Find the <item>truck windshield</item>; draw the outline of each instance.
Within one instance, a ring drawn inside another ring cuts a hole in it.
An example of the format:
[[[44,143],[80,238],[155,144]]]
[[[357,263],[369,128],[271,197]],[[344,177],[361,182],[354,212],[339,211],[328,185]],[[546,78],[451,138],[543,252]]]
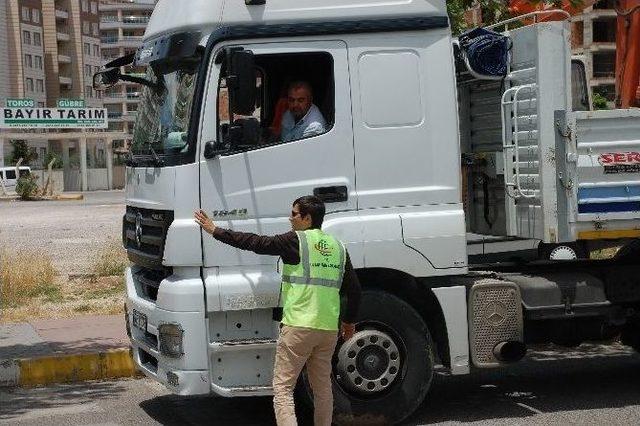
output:
[[[192,63],[168,74],[156,75],[151,66],[147,67],[146,80],[156,83],[156,87],[144,87],[140,106],[138,109],[131,151],[133,158],[138,162],[142,162],[146,159],[154,160],[163,159],[163,164],[170,165],[182,164],[186,161],[189,148],[188,143],[189,122],[197,75],[197,67]]]

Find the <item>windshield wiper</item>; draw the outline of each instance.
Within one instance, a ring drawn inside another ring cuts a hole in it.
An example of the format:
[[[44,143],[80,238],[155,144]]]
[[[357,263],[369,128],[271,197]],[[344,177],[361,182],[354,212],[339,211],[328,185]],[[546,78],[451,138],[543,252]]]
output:
[[[125,165],[129,167],[136,167],[138,166],[138,162],[135,159],[131,151],[129,149],[127,158],[125,162]]]
[[[160,158],[153,148],[152,145],[154,144],[150,143],[148,146],[148,148],[153,157],[154,161],[154,166],[157,167],[163,167],[165,164],[164,160]]]

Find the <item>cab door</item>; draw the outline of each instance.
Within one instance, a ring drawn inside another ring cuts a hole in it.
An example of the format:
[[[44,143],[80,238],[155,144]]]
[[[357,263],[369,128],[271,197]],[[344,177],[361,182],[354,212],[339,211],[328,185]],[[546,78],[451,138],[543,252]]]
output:
[[[293,200],[305,195],[321,194],[325,197],[327,214],[356,210],[354,158],[350,92],[346,45],[340,41],[308,41],[255,44],[236,44],[235,46],[252,52],[257,63],[259,92],[253,117],[241,117],[259,123],[262,136],[259,142],[252,146],[220,153],[212,158],[206,158],[203,146],[208,142],[220,142],[223,126],[228,123],[225,95],[225,66],[223,61],[212,61],[209,81],[203,112],[200,151],[201,206],[214,220],[218,226],[239,231],[270,235],[287,232],[291,229],[288,220]],[[277,306],[280,280],[277,265],[278,257],[258,255],[222,244],[205,234],[203,247],[208,310],[251,309]],[[300,76],[299,70],[309,70],[308,58],[317,58],[330,74],[325,87],[314,87],[314,97],[327,122],[324,133],[298,140],[283,142],[277,136],[269,133],[271,114],[278,101],[267,94],[274,93],[272,84],[281,84],[288,79],[282,76],[288,69],[278,68],[278,63],[290,66],[292,74],[290,79],[304,79],[304,75]],[[340,234],[339,229],[335,236],[348,240],[356,238]]]

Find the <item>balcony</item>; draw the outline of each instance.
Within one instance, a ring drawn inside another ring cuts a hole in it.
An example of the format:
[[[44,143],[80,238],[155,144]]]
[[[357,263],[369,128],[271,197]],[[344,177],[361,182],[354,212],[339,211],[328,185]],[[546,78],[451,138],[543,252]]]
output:
[[[68,11],[61,9],[55,9],[55,18],[60,20],[64,20],[68,19],[69,16]]]
[[[100,30],[106,30],[122,28],[134,28],[145,29],[149,21],[149,17],[145,16],[127,16],[120,19],[116,17],[109,16],[101,18],[100,25]]]
[[[137,111],[129,111],[123,115],[123,118],[127,121],[135,121],[135,120],[137,116]]]
[[[99,11],[106,11],[129,10],[145,10],[152,11],[155,5],[151,4],[127,2],[115,2],[111,3],[99,3]]]
[[[120,104],[124,101],[125,97],[123,93],[117,92],[105,92],[103,95],[103,102],[106,103],[113,103]]]
[[[71,86],[72,84],[72,78],[64,76],[59,76],[59,81],[60,85],[65,86]]]
[[[109,119],[116,120],[122,120],[123,115],[122,112],[107,112],[109,113],[107,115]]]
[[[126,48],[128,47],[132,48],[136,48],[140,46],[142,42],[142,36],[124,36],[120,37],[114,36],[110,36],[101,38],[101,43],[110,47],[122,47]]]
[[[70,41],[70,37],[69,33],[59,30],[57,30],[56,35],[57,40],[67,42],[65,41]]]
[[[127,92],[126,95],[127,100],[131,101],[132,100],[139,100],[140,96],[141,96],[141,92]]]

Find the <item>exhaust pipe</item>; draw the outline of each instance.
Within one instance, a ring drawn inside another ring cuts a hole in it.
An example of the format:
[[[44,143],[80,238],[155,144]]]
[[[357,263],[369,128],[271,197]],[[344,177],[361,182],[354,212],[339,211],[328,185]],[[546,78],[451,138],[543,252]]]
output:
[[[493,349],[493,353],[496,359],[502,362],[507,363],[511,363],[516,362],[520,360],[525,356],[527,349],[526,345],[522,342],[518,341],[505,341],[497,344]]]

